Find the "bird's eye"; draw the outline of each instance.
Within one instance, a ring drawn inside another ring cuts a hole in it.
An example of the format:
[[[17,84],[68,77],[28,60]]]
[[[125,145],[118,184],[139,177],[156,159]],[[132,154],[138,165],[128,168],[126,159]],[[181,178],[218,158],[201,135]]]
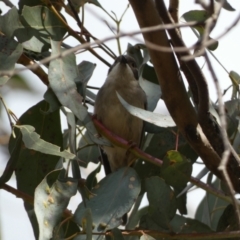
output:
[[[136,68],[136,66],[135,62],[132,62],[130,63],[131,67]]]

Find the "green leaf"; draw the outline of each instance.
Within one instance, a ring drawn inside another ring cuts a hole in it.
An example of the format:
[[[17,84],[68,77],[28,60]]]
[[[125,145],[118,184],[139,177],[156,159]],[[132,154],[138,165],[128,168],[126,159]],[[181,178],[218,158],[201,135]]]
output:
[[[118,98],[127,111],[134,116],[135,116],[143,120],[151,123],[157,126],[162,127],[172,127],[176,125],[170,116],[163,115],[156,113],[150,112],[136,107],[129,104],[117,93],[116,93]]]
[[[82,96],[77,92],[77,88],[75,82],[75,80],[79,78],[79,73],[76,64],[75,56],[73,53],[68,55],[63,58],[59,58],[51,61],[49,69],[49,79],[50,85],[55,94],[62,105],[68,107],[81,122],[88,130],[92,140],[97,143],[102,143],[101,138],[96,138],[97,133],[90,116],[86,108],[82,104]],[[52,55],[59,54],[61,53],[61,49],[60,42],[51,41],[52,47]]]
[[[152,113],[156,107],[162,95],[161,89],[159,85],[151,82],[147,80],[140,77],[139,82],[140,85],[146,94],[147,96],[147,110],[151,111]]]
[[[51,88],[48,88],[46,92],[44,94],[44,98],[49,104],[49,108],[47,112],[45,113],[47,114],[55,111],[59,109],[60,109],[61,105],[61,104],[58,99],[54,93]]]
[[[68,126],[69,135],[68,133],[69,139],[69,146],[72,153],[76,154],[76,123],[74,114],[71,112],[67,112],[66,114]]]
[[[128,42],[127,51],[127,55],[128,55],[135,59],[136,64],[139,69],[142,64],[144,60],[141,53],[139,45],[136,45],[134,46],[129,43]]]
[[[238,221],[236,217],[236,212],[232,204],[229,204],[224,210],[219,220],[216,231],[237,231],[239,229],[238,225]]]
[[[18,156],[17,164],[15,170],[16,177],[17,183],[17,189],[33,197],[36,186],[42,181],[42,180],[50,171],[54,170],[59,161],[59,157],[57,156],[45,154],[27,148],[22,144],[20,153]],[[59,111],[56,111],[47,115],[42,114],[42,111],[47,111],[49,105],[44,101],[42,101],[27,110],[19,119],[18,124],[27,125],[32,125],[36,130],[43,140],[51,143],[58,146],[62,146],[62,135],[60,121],[60,116]],[[35,238],[38,238],[38,226],[35,215],[33,212],[33,206],[25,202],[24,205],[32,224],[34,230]],[[10,146],[14,146],[15,139],[12,136],[10,139]],[[15,133],[17,137],[21,134],[20,130],[17,128],[14,129]]]
[[[10,9],[7,13],[2,16],[0,16],[0,31],[9,38],[13,37],[14,32],[21,27],[22,27],[21,23],[19,21],[19,16],[17,8],[14,5],[14,7]]]
[[[15,64],[21,55],[23,51],[23,49],[22,45],[17,43],[14,39],[11,39],[3,35],[0,35],[0,63],[1,61],[0,68],[0,72],[1,74],[1,71],[10,71],[14,69],[15,65]],[[5,75],[1,76],[0,74],[0,84],[1,85],[5,84],[10,77],[8,76],[10,75]]]
[[[164,180],[156,176],[155,176],[145,180],[145,188],[147,193],[147,197],[149,202],[149,209],[148,214],[150,217],[156,224],[165,229],[168,229],[169,225],[169,223],[174,216],[176,212],[177,208],[176,207],[176,199],[174,193],[171,189],[165,182]]]
[[[205,29],[205,22],[210,16],[208,12],[204,10],[193,10],[188,12],[187,12],[182,15],[183,18],[188,22],[195,21],[200,22],[196,25],[192,27],[197,30],[201,38],[203,36]],[[218,46],[218,41],[214,40],[214,43],[207,47],[209,50],[214,51]],[[213,39],[209,37],[209,40],[213,40]]]
[[[208,12],[204,10],[193,10],[189,11],[183,14],[182,16],[185,20],[186,21],[188,22],[195,21],[199,22],[199,25],[204,23],[210,16]]]
[[[161,90],[156,73],[153,67],[149,66],[147,63],[150,59],[150,57],[147,49],[145,45],[141,44],[138,44],[134,45],[128,44],[127,50],[127,54],[135,59],[137,66],[139,70],[139,81],[140,85],[145,92],[147,96],[147,110],[153,111],[155,108],[162,94]],[[141,51],[141,49],[143,52],[143,57]]]
[[[18,159],[20,152],[22,144],[22,137],[20,133],[13,142],[12,140],[9,144],[9,148],[10,158],[8,161],[4,171],[1,177],[0,178],[0,189],[2,185],[3,184],[10,180],[11,177],[17,165],[18,161]],[[12,145],[14,146],[11,146]]]
[[[85,184],[87,188],[91,190],[92,188],[96,186],[97,182],[97,178],[96,177],[99,172],[100,172],[101,168],[101,164],[99,164],[97,168],[90,173],[87,178]]]
[[[239,151],[239,147],[240,139],[238,127],[239,123],[239,119],[238,117],[240,114],[240,103],[238,97],[237,99],[233,99],[228,101],[226,101],[224,105],[226,110],[227,130],[228,135],[233,143],[233,146],[238,153]]]
[[[166,181],[166,183],[179,190],[181,190],[185,187],[189,180],[191,176],[192,170],[192,166],[191,162],[178,152],[174,150],[170,151],[169,150],[164,158],[160,176]]]
[[[219,198],[214,195],[208,193],[207,192],[205,196],[199,205],[196,212],[195,217],[195,219],[200,221],[204,223],[210,227],[211,229],[216,230],[220,218],[225,208],[229,203]],[[212,184],[214,188],[219,189],[220,189],[220,180],[217,178]],[[207,220],[209,219],[205,217],[208,215],[210,216],[210,224]]]
[[[83,96],[85,99],[86,93],[86,87],[88,82],[91,77],[96,66],[96,64],[94,64],[88,61],[83,61],[79,64],[78,64],[79,78],[77,78],[76,77],[75,82],[77,86],[77,89],[81,96]]]
[[[45,141],[40,138],[40,134],[39,136],[35,131],[35,128],[29,125],[15,125],[15,127],[19,128],[22,134],[22,139],[24,143],[25,147],[33,150],[38,151],[42,153],[47,154],[58,156],[66,158],[71,159],[75,157],[75,155],[65,150],[61,152],[60,149],[60,147]]]
[[[36,214],[39,226],[39,240],[48,240],[52,238],[53,232],[54,227],[58,224],[61,219],[61,217],[69,202],[70,198],[76,194],[78,182],[71,178],[65,179],[58,179],[58,176],[61,170],[57,170],[52,172],[48,174],[38,186],[35,191],[34,198],[34,210]],[[52,178],[51,181],[52,183],[48,182],[48,178]]]
[[[78,159],[81,159],[80,165],[86,168],[89,162],[98,163],[99,161],[99,147],[93,142],[91,137],[88,132],[89,131],[85,131],[80,140],[78,146],[78,150],[77,155]]]
[[[226,10],[231,11],[235,11],[235,9],[231,6],[227,0],[225,0],[223,3],[223,8]],[[221,2],[221,0],[214,0],[217,2]]]
[[[42,52],[50,47],[50,43],[49,39],[56,41],[61,41],[67,30],[64,24],[57,18],[53,12],[46,7],[42,6],[36,6],[32,7],[24,6],[20,19],[22,27],[16,30],[15,33],[17,38],[23,45],[27,49],[36,52]]]
[[[238,99],[239,91],[240,77],[238,73],[234,71],[230,71],[229,76],[232,82],[232,88],[233,86],[232,95],[231,99]]]
[[[93,196],[88,200],[86,200],[86,207],[91,209],[94,226],[93,227],[93,231],[97,231],[100,232],[115,228],[121,224],[121,220],[122,216],[130,210],[136,199],[140,191],[140,186],[141,184],[137,175],[133,168],[122,168],[117,171],[109,175],[100,181],[92,190]],[[81,203],[74,214],[75,223],[82,224],[83,217],[85,210],[84,204]]]
[[[185,218],[185,217],[179,215],[175,215],[175,216],[170,223],[171,229],[176,233],[208,233],[213,232],[208,226],[197,220],[189,218]]]

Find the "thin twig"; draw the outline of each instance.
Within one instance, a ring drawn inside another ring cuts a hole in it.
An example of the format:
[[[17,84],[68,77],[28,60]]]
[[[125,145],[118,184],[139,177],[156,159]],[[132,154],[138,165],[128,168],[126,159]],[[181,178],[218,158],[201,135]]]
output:
[[[199,23],[195,22],[190,22],[192,23],[176,24],[172,24],[158,25],[156,26],[143,28],[140,30],[124,33],[119,33],[119,34],[115,36],[111,36],[104,38],[101,40],[95,40],[94,42],[90,43],[86,42],[66,50],[65,51],[58,54],[55,54],[44,59],[35,64],[29,65],[23,68],[19,68],[15,70],[7,71],[2,71],[0,72],[0,76],[4,75],[11,76],[18,73],[29,69],[30,70],[38,68],[41,65],[43,65],[53,60],[60,58],[62,58],[72,53],[79,51],[79,50],[89,48],[90,46],[97,45],[109,41],[118,37],[127,37],[132,36],[143,33],[156,31],[161,30],[172,29],[182,27],[186,27],[193,26]]]
[[[226,123],[226,118],[223,99],[222,96],[220,85],[216,75],[209,58],[207,54],[205,52],[205,58],[210,72],[214,81],[218,97],[219,105],[218,103],[219,113],[220,123],[221,125],[220,130],[222,137],[224,147],[224,151],[222,155],[222,158],[219,166],[219,170],[222,171],[224,177],[227,185],[229,189],[232,200],[232,203],[235,209],[236,213],[236,217],[238,221],[238,225],[240,229],[240,214],[239,203],[237,199],[235,197],[235,192],[231,181],[227,171],[227,165],[228,163],[231,150],[226,129],[227,124]]]
[[[4,107],[8,117],[11,129],[12,131],[13,129],[14,123],[12,121],[10,113],[8,107],[7,107],[5,102],[2,96],[0,94],[0,99]]]
[[[153,164],[159,167],[161,167],[163,163],[163,161],[150,155],[143,151],[135,145],[129,146],[129,142],[113,133],[105,127],[102,123],[97,120],[95,116],[94,115],[92,119],[96,128],[101,135],[107,138],[110,142],[119,147],[126,149],[132,153],[137,157],[152,163]],[[205,190],[222,199],[228,202],[232,203],[232,202],[231,198],[221,191],[214,188],[209,185],[202,182],[200,180],[193,177],[190,177],[189,181],[195,185]]]

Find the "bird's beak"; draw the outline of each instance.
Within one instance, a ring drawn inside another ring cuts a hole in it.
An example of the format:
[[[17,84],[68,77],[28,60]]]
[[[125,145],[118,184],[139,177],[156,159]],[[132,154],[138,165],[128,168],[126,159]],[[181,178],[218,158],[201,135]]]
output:
[[[120,63],[125,64],[127,64],[128,63],[126,58],[122,55],[120,61]]]

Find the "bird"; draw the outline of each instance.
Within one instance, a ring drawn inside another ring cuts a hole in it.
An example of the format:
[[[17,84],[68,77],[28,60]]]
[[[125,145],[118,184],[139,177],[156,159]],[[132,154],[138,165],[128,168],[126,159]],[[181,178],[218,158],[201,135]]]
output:
[[[138,80],[139,80],[138,69],[135,61],[130,55],[119,55],[109,69],[107,77],[103,85],[98,92],[96,97],[94,109],[94,113],[99,121],[108,129],[113,133],[126,140],[140,146],[141,140],[143,133],[144,121],[132,115],[126,110],[117,97],[117,92],[126,101],[131,105],[142,109],[146,109],[147,99],[145,92],[141,87]],[[120,168],[132,165],[135,161],[136,157],[126,149],[120,147],[113,144],[110,146],[101,146],[107,157],[110,169],[110,172],[115,172]]]

